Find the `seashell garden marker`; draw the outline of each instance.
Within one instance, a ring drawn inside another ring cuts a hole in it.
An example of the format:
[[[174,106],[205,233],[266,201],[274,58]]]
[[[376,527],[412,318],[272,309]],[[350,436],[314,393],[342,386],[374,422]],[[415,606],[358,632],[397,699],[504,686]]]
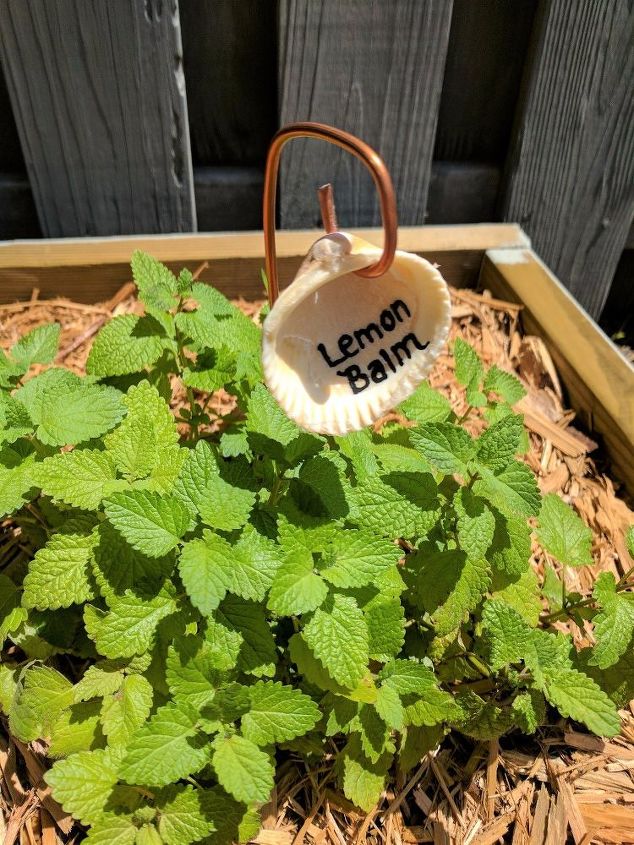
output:
[[[450,298],[446,283],[436,268],[423,258],[396,249],[396,213],[393,186],[384,163],[372,149],[352,135],[322,124],[303,123],[290,125],[277,132],[268,155],[264,194],[264,220],[266,263],[271,309],[264,322],[262,354],[264,376],[269,389],[286,414],[303,428],[320,433],[338,435],[366,427],[409,396],[426,377],[447,339],[451,319]],[[280,149],[290,137],[322,137],[356,154],[370,169],[379,193],[385,236],[383,250],[347,232],[337,231],[330,185],[319,190],[326,233],[314,243],[292,283],[278,296],[275,254],[275,189]]]

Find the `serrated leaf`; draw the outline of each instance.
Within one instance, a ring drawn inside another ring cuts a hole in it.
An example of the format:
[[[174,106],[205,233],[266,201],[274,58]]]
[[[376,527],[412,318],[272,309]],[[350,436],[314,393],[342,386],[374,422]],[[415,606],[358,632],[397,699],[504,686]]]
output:
[[[43,775],[55,798],[67,812],[84,824],[92,824],[101,816],[118,779],[117,761],[108,748],[89,751],[83,751],[54,763],[53,767]]]
[[[363,753],[372,763],[376,763],[386,751],[394,751],[394,747],[390,740],[390,730],[373,705],[362,704],[359,710],[359,714],[355,722],[355,728],[358,732]]]
[[[99,714],[100,704],[96,701],[74,703],[67,709],[63,711],[51,725],[49,755],[54,758],[102,747],[105,743],[103,734],[101,730]]]
[[[497,705],[494,699],[485,699],[470,690],[458,693],[455,700],[459,710],[458,715],[453,718],[452,725],[469,737],[482,741],[486,741],[498,738],[513,726],[513,714],[510,707],[501,707]]]
[[[595,583],[593,595],[600,605],[601,610],[594,618],[594,634],[596,641],[589,663],[604,670],[614,664],[625,654],[634,633],[634,595],[630,593],[617,592],[615,579],[612,573],[602,572]]]
[[[243,672],[259,677],[270,676],[275,673],[275,667],[278,657],[275,642],[263,607],[256,603],[233,595],[226,597],[216,614],[218,620],[240,634],[242,639],[238,656],[238,668]]]
[[[256,453],[263,453],[293,464],[299,459],[315,453],[321,449],[323,440],[302,430],[284,414],[264,385],[257,384],[249,398],[246,429],[250,445]]]
[[[344,696],[349,692],[346,687],[337,683],[324,666],[322,662],[316,658],[301,634],[294,634],[289,641],[289,652],[291,660],[296,665],[298,673],[303,676],[307,682],[322,690],[328,690],[336,694]]]
[[[107,737],[109,746],[125,746],[138,728],[145,722],[150,713],[153,700],[153,692],[150,683],[141,675],[132,674],[125,676],[119,689],[109,697],[104,698],[101,710],[103,732]]]
[[[512,374],[501,369],[495,363],[487,372],[484,381],[483,388],[485,392],[495,392],[511,405],[515,404],[526,395],[526,391],[518,378]]]
[[[518,577],[528,569],[531,550],[531,542],[530,529],[525,518],[521,517],[504,516],[495,512],[495,527],[490,549],[487,555],[494,568],[510,576]]]
[[[183,547],[178,564],[179,573],[184,586],[194,606],[204,615],[209,615],[217,608],[232,583],[231,568],[233,564],[234,553],[230,544],[223,538],[213,532],[206,530],[203,534],[203,538],[190,541]]]
[[[520,441],[524,430],[523,417],[513,414],[504,417],[492,425],[482,433],[476,442],[476,451],[477,461],[495,472],[504,469],[513,460],[515,455],[520,451]]]
[[[482,623],[485,630],[490,651],[490,667],[496,671],[503,667],[523,660],[532,641],[530,628],[516,610],[499,600],[488,600],[483,607],[482,616]]]
[[[356,686],[366,672],[369,657],[368,632],[366,623],[362,612],[353,597],[334,594],[324,606],[316,610],[309,623],[304,627],[303,635],[310,649],[337,682],[350,688]]]
[[[413,769],[431,751],[435,750],[445,735],[446,730],[441,726],[423,727],[409,726],[404,729],[399,752],[398,768],[402,773],[406,773]]]
[[[204,790],[188,785],[173,784],[162,789],[156,798],[156,804],[159,814],[158,830],[163,842],[167,845],[189,845],[202,839],[215,831],[216,826],[206,807]]]
[[[468,488],[461,487],[452,501],[457,515],[457,531],[460,548],[472,559],[483,558],[492,543],[495,529],[495,517],[484,500],[472,494]]]
[[[216,474],[208,480],[205,490],[205,495],[198,508],[202,521],[206,524],[218,530],[225,531],[231,531],[242,528],[246,523],[256,500],[255,491],[236,485],[235,480],[223,478],[220,474]]]
[[[251,525],[247,525],[233,549],[234,551],[233,560],[230,570],[230,582],[229,591],[246,598],[258,601],[263,601],[282,563],[283,554],[279,546],[254,529]]]
[[[26,670],[20,680],[9,713],[9,724],[12,734],[26,742],[48,735],[52,723],[63,710],[72,704],[74,698],[72,684],[60,673],[49,667],[37,665]]]
[[[346,797],[356,805],[367,812],[371,811],[377,803],[383,790],[391,758],[391,754],[385,754],[377,762],[373,763],[362,753],[359,737],[353,737],[346,746],[342,754],[343,772],[343,787]]]
[[[432,671],[425,666],[410,660],[398,659],[388,663],[379,674],[382,686],[394,689],[399,695],[403,703],[406,723],[418,726],[432,726],[454,716],[456,708],[452,696],[438,687],[438,683]]]
[[[506,516],[515,517],[519,514],[527,516],[534,516],[538,513],[541,499],[538,486],[533,473],[527,465],[513,460],[506,468],[501,471],[494,473],[486,467],[479,467],[480,478],[474,482],[472,489],[474,494],[490,500],[492,504]]]
[[[398,561],[402,555],[402,551],[391,541],[376,536],[370,531],[361,529],[340,531],[335,535],[332,546],[326,557],[326,565],[320,569],[320,574],[328,581],[338,587],[359,587],[373,582],[379,575]]]
[[[94,510],[98,508],[103,498],[121,487],[122,482],[116,482],[116,471],[113,459],[107,452],[88,449],[76,449],[72,451],[56,454],[33,466],[32,473],[33,482],[57,502],[62,502],[81,509]]]
[[[213,647],[209,642],[197,636],[183,636],[175,639],[168,649],[166,664],[166,680],[172,695],[180,701],[186,701],[198,709],[213,699],[219,676],[216,658]]]
[[[26,441],[19,440],[11,445],[5,444],[0,450],[0,518],[19,510],[25,502],[31,499],[35,492],[31,476],[36,456],[31,444]]]
[[[126,783],[153,786],[163,786],[197,772],[204,766],[208,759],[207,750],[204,746],[204,741],[196,737],[196,723],[198,715],[194,707],[176,706],[169,702],[157,710],[155,714],[137,730],[128,743],[127,750],[120,767],[119,775]]]
[[[139,595],[129,591],[120,596],[113,596],[109,601],[109,611],[104,611],[87,604],[84,609],[84,622],[89,636],[94,642],[99,653],[109,658],[130,657],[136,654],[142,655],[152,647],[159,622],[174,612],[176,608],[175,602],[168,590],[165,589],[153,596]]]
[[[459,627],[469,614],[477,608],[489,588],[491,582],[489,565],[484,558],[475,559],[467,558],[464,552],[453,550],[448,551],[424,554],[418,580],[417,593],[424,608],[431,616],[434,621],[436,635],[444,636]]]
[[[399,406],[399,410],[407,416],[407,418],[421,424],[436,422],[444,422],[451,415],[451,406],[448,400],[442,394],[430,387],[427,382],[423,382],[410,397]]]
[[[54,534],[43,547],[34,556],[24,580],[24,588],[23,603],[26,608],[54,609],[82,603],[92,598],[94,594],[90,578],[91,562],[96,541],[96,534],[82,531],[83,526],[77,526],[77,530],[73,530],[73,523],[68,523],[63,533]]]
[[[21,607],[21,592],[11,579],[0,572],[0,647],[1,649],[7,636],[19,628],[21,624],[27,617],[27,612],[25,608]]]
[[[236,376],[236,365],[235,356],[225,347],[220,347],[220,349],[208,351],[198,355],[195,368],[185,368],[182,378],[185,384],[198,390],[210,393],[224,387],[234,381]]]
[[[115,693],[120,687],[123,680],[123,674],[118,664],[114,662],[103,661],[99,664],[94,664],[88,667],[82,678],[74,685],[74,700],[78,702],[97,697],[103,697]]]
[[[137,385],[132,385],[123,399],[127,414],[121,425],[104,439],[108,452],[112,457],[119,471],[130,480],[143,479],[150,477],[171,482],[168,486],[159,485],[160,489],[170,490],[181,469],[186,453],[180,454],[178,444],[179,437],[174,418],[168,406],[155,387],[143,380]]]
[[[369,476],[351,491],[354,511],[350,518],[355,524],[374,532],[379,536],[392,538],[399,537],[408,538],[425,535],[433,526],[437,520],[439,508],[438,489],[431,473],[391,473],[381,476]]]
[[[34,328],[23,336],[10,350],[10,354],[14,361],[26,370],[33,364],[47,364],[52,362],[57,353],[61,329],[61,325],[57,323],[51,323]]]
[[[544,723],[546,716],[546,710],[544,696],[540,691],[534,690],[530,690],[519,694],[515,697],[511,705],[513,718],[523,732],[527,734],[533,734],[540,725]]]
[[[322,578],[314,572],[314,563],[311,553],[306,551],[296,551],[288,556],[277,571],[269,592],[268,605],[269,609],[281,616],[292,616],[310,612],[317,609],[324,601],[328,593],[328,587]]]
[[[399,598],[391,598],[379,592],[371,601],[363,605],[364,616],[368,630],[368,645],[370,657],[375,660],[383,661],[388,660],[398,653],[403,646],[405,633],[405,613]]]
[[[32,379],[16,393],[16,398],[24,404],[36,427],[36,435],[43,443],[53,446],[76,445],[98,437],[114,427],[124,416],[125,410],[119,393],[112,388],[93,384],[81,380],[68,371],[51,369]]]
[[[563,564],[573,566],[591,565],[593,561],[591,552],[592,540],[592,533],[590,529],[572,509],[569,505],[563,502],[557,494],[552,493],[544,497],[539,515],[539,526],[537,532],[537,537],[542,547]]]
[[[274,784],[274,770],[268,754],[261,750],[250,740],[238,735],[219,737],[214,743],[214,750],[212,764],[220,785],[237,800],[247,803],[267,801]]]
[[[298,478],[302,488],[308,487],[311,493],[315,497],[318,508],[314,512],[327,514],[334,519],[343,518],[348,514],[349,510],[346,493],[349,488],[349,483],[346,477],[346,463],[339,453],[335,451],[327,451],[309,458],[301,465]]]
[[[26,408],[18,401],[8,394],[0,392],[0,445],[13,443],[19,438],[31,434],[34,427]]]
[[[466,462],[470,460],[474,453],[474,445],[471,437],[465,429],[447,422],[425,424],[410,431],[410,440],[412,444],[436,469],[445,474],[458,473],[465,476],[467,472]]]
[[[398,691],[393,687],[389,685],[381,685],[377,691],[377,698],[375,704],[377,712],[390,728],[400,731],[403,729],[405,714]]]
[[[465,341],[458,337],[455,342],[453,352],[455,360],[455,376],[458,382],[464,386],[468,386],[474,383],[479,383],[483,375],[483,367],[481,362],[474,349]]]
[[[242,635],[233,627],[225,617],[220,614],[222,618],[218,620],[208,616],[205,621],[204,640],[209,649],[209,659],[213,666],[220,671],[227,671],[236,667],[244,639]]]
[[[604,691],[589,677],[574,669],[558,668],[545,671],[545,680],[544,693],[549,702],[557,708],[562,715],[583,723],[596,735],[609,737],[617,735],[620,731],[620,719],[615,706]]]
[[[113,812],[104,812],[92,823],[84,842],[88,845],[136,845],[137,829],[129,816],[119,815]]]
[[[250,709],[242,718],[241,723],[243,735],[256,744],[262,746],[288,741],[305,734],[313,728],[320,718],[319,708],[313,700],[299,690],[274,681],[259,681],[249,689]]]
[[[175,547],[190,525],[190,513],[186,505],[174,496],[163,496],[157,492],[141,490],[131,490],[113,494],[104,501],[104,509],[111,523],[134,548],[151,557],[161,557]]]
[[[527,568],[519,577],[515,576],[509,578],[498,573],[494,573],[491,589],[492,597],[500,599],[512,607],[532,626],[537,625],[542,608],[539,592],[539,586],[536,574],[532,568]]]
[[[98,333],[91,348],[86,364],[86,372],[97,377],[120,376],[140,372],[156,363],[165,350],[164,332],[160,324],[150,316],[140,317],[132,314],[114,316]]]
[[[178,292],[178,282],[173,273],[164,265],[149,255],[138,250],[133,253],[131,260],[131,265],[133,277],[138,289],[139,297],[146,306],[163,311],[168,311],[175,305]]]
[[[194,449],[187,450],[186,456],[174,486],[174,493],[184,501],[190,504],[192,510],[197,512],[206,495],[207,485],[210,479],[219,472],[217,459],[209,443],[204,440],[199,440]]]

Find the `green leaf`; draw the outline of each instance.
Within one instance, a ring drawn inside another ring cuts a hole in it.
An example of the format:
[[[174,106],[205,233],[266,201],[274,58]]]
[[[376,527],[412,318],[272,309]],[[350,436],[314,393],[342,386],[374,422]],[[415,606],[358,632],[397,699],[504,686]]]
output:
[[[39,326],[25,334],[10,350],[10,354],[14,361],[26,370],[33,364],[46,364],[51,363],[57,354],[61,329],[61,325],[57,323],[51,323]]]
[[[103,730],[108,739],[108,744],[112,746],[126,746],[136,730],[144,723],[149,716],[153,700],[153,692],[150,683],[141,675],[126,675],[119,689],[109,697],[104,699],[101,710]]]
[[[476,449],[477,461],[495,472],[503,469],[508,466],[520,450],[520,440],[524,431],[523,417],[512,414],[504,417],[492,425],[482,433],[476,442]]]
[[[336,534],[331,548],[326,556],[326,565],[319,570],[322,577],[337,587],[359,587],[371,583],[384,571],[398,562],[403,552],[391,541],[376,536],[370,531],[361,529],[340,531]]]
[[[243,736],[260,746],[288,741],[309,732],[319,720],[321,714],[317,704],[308,696],[293,687],[270,681],[259,681],[249,689],[250,709],[242,718],[241,723]]]
[[[383,537],[393,538],[398,537],[408,538],[425,535],[437,521],[439,511],[438,488],[430,473],[393,473],[380,476],[370,476],[352,490],[352,501],[354,505],[354,513],[350,516],[350,521]]]
[[[374,706],[364,703],[360,708],[358,716],[355,722],[361,742],[361,748],[364,754],[372,763],[377,763],[385,751],[393,751],[394,747],[390,740],[390,731],[384,721],[380,716]]]
[[[131,264],[133,277],[138,289],[139,297],[144,304],[150,308],[162,311],[168,311],[176,305],[176,298],[178,294],[178,283],[176,278],[167,267],[149,255],[137,250],[132,255]]]
[[[399,694],[405,707],[405,715],[406,723],[418,726],[432,726],[454,716],[456,710],[452,696],[439,688],[437,679],[429,668],[412,660],[397,659],[386,665],[378,675],[383,687],[391,688]]]
[[[376,596],[363,606],[364,617],[367,625],[369,638],[368,643],[370,657],[375,660],[383,661],[388,660],[398,653],[403,645],[405,633],[405,614],[399,598],[391,598],[379,592]]]
[[[100,663],[89,666],[80,681],[74,685],[74,698],[76,702],[98,697],[105,697],[118,691],[123,681],[123,674],[118,663],[104,661]]]
[[[455,360],[455,376],[458,382],[464,386],[468,386],[474,383],[480,383],[483,376],[483,367],[481,362],[474,349],[466,342],[458,337],[455,342],[453,351]]]
[[[92,823],[87,835],[83,842],[87,845],[134,845],[137,841],[137,828],[133,823],[130,817],[126,815],[118,815],[113,812],[104,812]]]
[[[457,693],[455,701],[460,710],[459,714],[452,720],[453,726],[469,737],[482,741],[496,739],[509,730],[513,725],[513,714],[510,707],[501,707],[496,704],[494,699],[484,699],[471,690]]]
[[[540,691],[534,690],[530,690],[519,694],[514,698],[511,707],[513,718],[523,732],[529,734],[534,734],[538,727],[544,723],[546,719],[546,710],[544,696]]]
[[[281,616],[294,616],[315,610],[322,605],[328,593],[328,587],[322,578],[314,572],[314,563],[311,553],[307,551],[296,551],[288,556],[277,571],[270,590],[268,602],[269,609]]]
[[[165,350],[164,332],[160,324],[150,316],[140,317],[133,314],[124,314],[112,318],[98,333],[91,348],[86,364],[86,373],[99,377],[120,376],[140,372],[156,363]]]
[[[166,664],[166,680],[172,695],[180,701],[186,701],[198,709],[213,699],[219,676],[217,662],[212,644],[196,635],[177,637],[168,649]]]
[[[176,608],[174,600],[167,590],[163,590],[159,593],[151,597],[127,591],[122,596],[113,596],[110,600],[109,611],[103,611],[86,604],[84,611],[84,621],[88,635],[92,638],[99,653],[109,658],[130,657],[136,654],[143,654],[152,647],[159,622],[174,612]]]
[[[533,473],[527,465],[513,460],[506,468],[501,471],[494,473],[486,467],[479,467],[480,479],[475,482],[472,487],[473,493],[487,499],[506,516],[515,517],[519,514],[527,516],[534,516],[538,513],[541,499],[538,486]]]
[[[145,380],[135,386],[131,386],[123,400],[127,414],[121,425],[104,439],[108,452],[113,458],[118,470],[130,480],[143,479],[150,477],[156,479],[156,487],[171,493],[171,487],[177,476],[187,453],[183,451],[181,456],[178,444],[179,437],[174,418],[168,406],[155,387]]]
[[[537,538],[543,548],[563,564],[571,566],[591,565],[593,561],[591,552],[592,540],[592,532],[570,506],[564,503],[557,494],[552,493],[544,497],[539,515],[539,526],[537,532]]]
[[[194,448],[187,451],[179,476],[174,485],[174,493],[185,502],[189,504],[194,512],[198,512],[200,506],[207,496],[207,486],[210,480],[219,472],[217,459],[209,443],[204,440],[199,440]]]
[[[212,764],[220,785],[237,800],[247,803],[268,801],[274,782],[274,769],[268,754],[258,748],[256,744],[244,737],[237,735],[225,737],[218,737],[214,743],[214,750]]]
[[[308,683],[322,690],[328,690],[339,695],[347,695],[348,691],[345,686],[338,684],[331,676],[321,661],[316,658],[301,634],[294,634],[289,641],[289,652],[291,660],[296,665],[298,673],[303,676]]]
[[[521,517],[505,517],[495,512],[495,528],[488,556],[494,568],[510,576],[518,577],[528,569],[531,550],[531,538],[530,529],[525,518]]]
[[[51,446],[76,445],[100,436],[115,426],[123,417],[125,410],[119,392],[109,387],[96,385],[80,379],[68,371],[51,369],[32,379],[16,393],[16,398],[23,403],[36,426],[36,436],[44,443]]]
[[[67,523],[64,532],[55,534],[49,539],[45,546],[38,551],[29,565],[28,572],[24,580],[23,605],[28,608],[49,609],[68,607],[72,604],[80,604],[92,598],[94,594],[90,578],[90,566],[96,541],[95,533],[86,534],[82,530],[85,526],[77,521]]]
[[[105,500],[104,505],[106,514],[114,526],[131,545],[139,551],[151,557],[161,557],[175,547],[188,528],[190,520],[190,512],[182,501],[173,496],[166,496],[153,491],[131,490],[113,494]]]
[[[436,469],[445,474],[458,473],[465,476],[467,472],[466,464],[474,455],[474,445],[471,437],[466,430],[452,423],[441,422],[426,424],[410,431],[410,439],[412,444]]]
[[[6,445],[0,448],[0,517],[10,514],[20,509],[24,503],[32,497],[33,482],[31,478],[32,469],[35,461],[35,454],[32,446],[28,443],[20,440],[12,445]]]
[[[498,573],[494,573],[493,581],[491,587],[492,597],[503,601],[514,609],[532,626],[537,625],[542,608],[539,593],[539,585],[535,571],[531,568],[527,568],[519,577],[509,578]]]
[[[263,384],[257,384],[249,398],[247,422],[246,428],[251,446],[256,453],[264,453],[276,459],[284,460],[289,463],[294,463],[299,459],[319,451],[323,443],[322,439],[306,433],[285,415]]]
[[[95,701],[73,703],[69,708],[63,711],[51,725],[50,742],[48,752],[51,757],[64,757],[79,752],[101,747],[105,744],[99,717],[100,703]]]
[[[73,703],[74,696],[72,685],[62,674],[49,667],[37,665],[26,670],[19,681],[9,714],[9,724],[11,733],[26,742],[48,735],[52,724],[59,714]]]
[[[557,667],[546,671],[544,692],[549,702],[557,708],[562,715],[583,723],[596,735],[609,737],[617,735],[620,731],[620,720],[615,706],[608,696],[591,678],[577,670]]]
[[[594,634],[596,641],[589,663],[604,670],[614,664],[625,654],[634,633],[634,595],[630,593],[617,592],[615,579],[612,573],[602,572],[595,583],[593,594],[602,609],[594,618]]]
[[[88,449],[76,449],[72,451],[56,454],[33,466],[31,475],[34,483],[57,502],[63,502],[77,508],[92,510],[98,509],[103,498],[121,487],[121,482],[116,481],[116,472],[113,459],[107,452]]]
[[[363,810],[370,812],[378,802],[384,787],[387,773],[391,759],[390,753],[385,755],[373,764],[362,752],[359,738],[355,736],[349,742],[342,753],[343,771],[343,787],[346,797]]]
[[[424,727],[408,726],[404,731],[399,752],[399,758],[398,767],[400,772],[407,773],[420,763],[423,758],[431,751],[435,750],[442,740],[446,731],[441,726]]]
[[[442,394],[430,387],[429,382],[423,382],[412,395],[399,406],[399,410],[410,419],[420,424],[443,422],[451,415],[451,406],[449,402]]]
[[[444,552],[433,552],[423,555],[417,586],[417,593],[424,608],[431,616],[434,622],[436,634],[442,636],[458,628],[471,612],[477,608],[490,586],[490,570],[486,559],[469,559],[462,551],[451,550]]]
[[[21,592],[11,579],[0,572],[0,648],[2,648],[8,635],[16,631],[27,617],[27,613],[26,609],[21,607]]]
[[[182,378],[185,384],[198,390],[210,393],[228,385],[236,379],[236,364],[235,357],[225,346],[217,350],[211,350],[198,355],[195,370],[188,367],[184,369]]]
[[[472,559],[484,558],[493,540],[495,528],[495,518],[493,513],[487,506],[486,502],[480,498],[472,494],[468,488],[462,486],[454,496],[453,503],[457,516],[457,529],[458,539],[461,549]]]
[[[375,704],[377,712],[390,728],[401,731],[404,724],[405,714],[398,691],[392,686],[385,684],[379,687]]]
[[[238,656],[238,668],[243,672],[259,677],[273,675],[278,657],[274,638],[267,621],[264,608],[260,605],[236,596],[227,596],[222,603],[221,607],[216,613],[218,621],[237,632],[241,635],[242,639]]]
[[[218,530],[225,531],[232,531],[243,527],[246,523],[256,500],[256,494],[252,490],[238,486],[231,480],[227,480],[217,473],[208,480],[205,491],[205,497],[200,503],[198,508],[202,521],[206,524]]]
[[[532,641],[531,636],[531,629],[517,611],[498,599],[487,601],[483,607],[482,616],[482,624],[487,636],[490,652],[490,666],[495,672],[501,668],[523,660]]]
[[[126,783],[150,786],[163,786],[198,772],[209,759],[203,740],[196,736],[197,711],[192,707],[176,706],[170,702],[157,710],[155,714],[137,730],[127,745],[127,751],[120,766],[119,775]]]
[[[309,623],[304,627],[303,636],[316,657],[338,683],[351,688],[357,684],[366,672],[369,655],[368,632],[364,617],[356,602],[352,597],[334,594],[324,606],[316,610]]]
[[[487,371],[483,386],[484,392],[494,392],[511,405],[515,404],[527,394],[521,382],[516,376],[501,369],[495,364]]]
[[[254,529],[251,525],[247,525],[242,533],[241,537],[233,548],[233,560],[229,570],[230,579],[229,592],[258,601],[264,601],[267,592],[271,586],[282,563],[283,555],[282,551],[278,545]]]
[[[172,784],[162,789],[156,798],[156,805],[159,812],[158,830],[163,842],[167,845],[189,845],[202,839],[215,831],[217,827],[209,814],[205,802],[204,790],[187,785]]]
[[[118,780],[117,761],[110,749],[99,749],[90,751],[83,751],[62,760],[55,762],[53,767],[43,775],[47,784],[51,787],[54,797],[68,813],[84,824],[91,824],[100,818]]]
[[[4,393],[0,393],[0,445],[14,443],[17,439],[31,434],[34,427],[26,408],[18,401],[8,394]]]
[[[180,556],[178,566],[180,576],[193,605],[204,615],[209,615],[217,608],[232,583],[231,569],[234,558],[234,550],[226,540],[213,532],[205,530],[202,539],[196,539],[185,544]]]

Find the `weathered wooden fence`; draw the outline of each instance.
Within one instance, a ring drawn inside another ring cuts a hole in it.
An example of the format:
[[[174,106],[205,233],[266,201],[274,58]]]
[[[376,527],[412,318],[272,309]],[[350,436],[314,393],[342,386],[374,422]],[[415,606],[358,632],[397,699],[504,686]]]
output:
[[[634,211],[634,7],[625,0],[225,0],[0,0],[0,48],[6,88],[0,84],[0,237],[47,237],[259,228],[263,161],[268,141],[278,124],[299,119],[323,120],[355,132],[380,150],[393,172],[402,224],[513,220],[522,223],[538,251],[593,316],[600,317],[628,239]],[[296,141],[285,151],[281,180],[280,224],[287,229],[317,225],[316,186],[326,180],[334,182],[340,219],[346,226],[378,224],[377,206],[368,175],[346,154],[312,141]],[[620,290],[631,258],[625,257],[615,283]]]

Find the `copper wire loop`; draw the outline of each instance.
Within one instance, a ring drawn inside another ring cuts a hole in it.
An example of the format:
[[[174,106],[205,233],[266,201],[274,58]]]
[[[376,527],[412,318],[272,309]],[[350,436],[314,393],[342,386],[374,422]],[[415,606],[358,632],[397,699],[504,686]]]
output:
[[[321,139],[340,147],[356,156],[370,170],[379,198],[384,236],[383,252],[377,263],[357,271],[356,275],[373,278],[383,275],[392,264],[397,242],[397,217],[395,196],[391,177],[383,160],[369,145],[349,133],[326,124],[314,122],[299,122],[285,125],[274,135],[268,151],[264,179],[263,204],[263,222],[265,249],[265,268],[268,281],[269,303],[273,305],[279,294],[275,238],[276,192],[281,150],[288,140],[301,137]],[[326,185],[319,189],[319,198],[324,226],[328,234],[338,229],[331,185]]]

